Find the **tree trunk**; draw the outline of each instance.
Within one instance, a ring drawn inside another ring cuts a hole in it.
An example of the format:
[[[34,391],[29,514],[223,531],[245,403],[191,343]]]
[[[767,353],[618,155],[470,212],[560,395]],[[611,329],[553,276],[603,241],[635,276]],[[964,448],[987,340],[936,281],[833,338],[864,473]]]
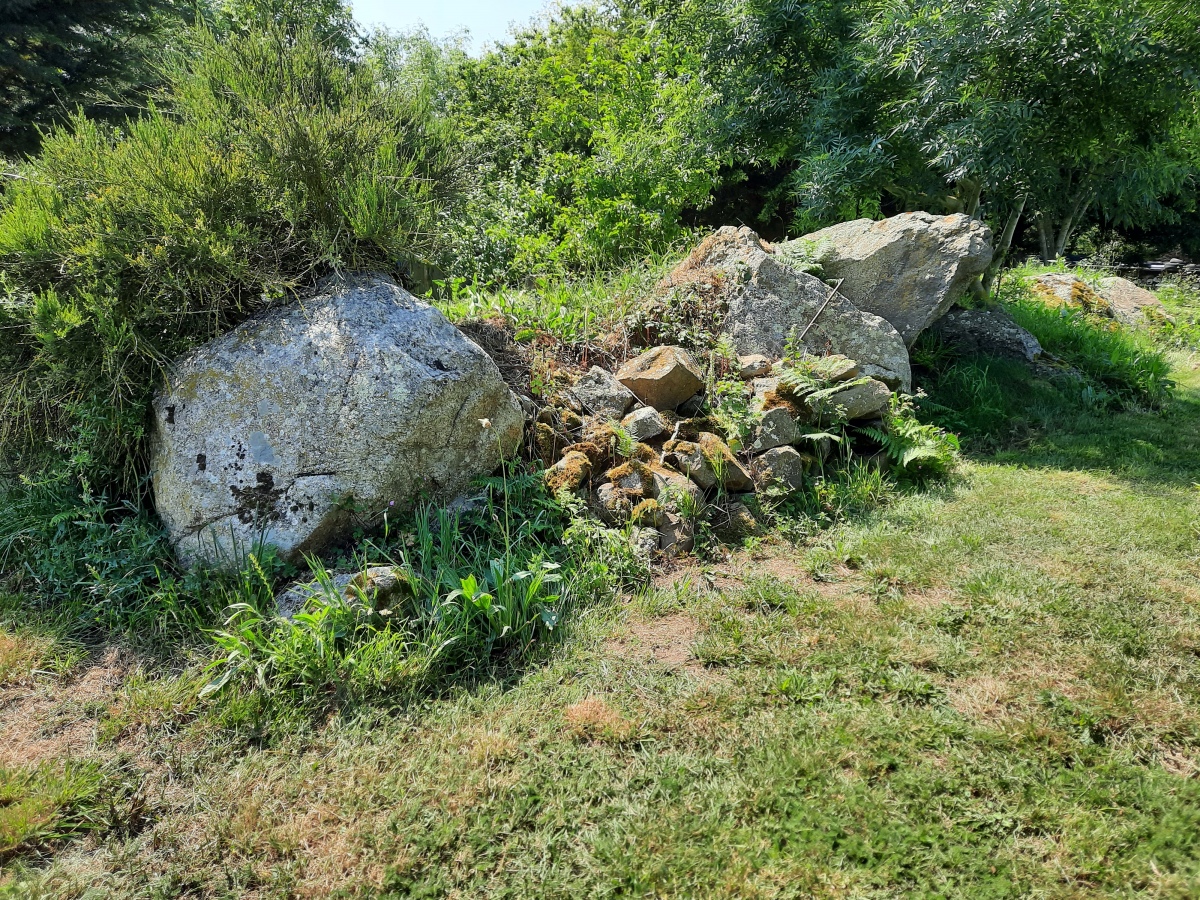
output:
[[[1064,254],[1071,233],[1076,223],[1090,203],[1089,192],[1086,188],[1080,190],[1073,202],[1067,215],[1060,224],[1059,231],[1055,245],[1055,254],[1056,258]]]
[[[1050,230],[1051,227],[1043,214],[1039,213],[1036,216],[1036,222],[1038,231],[1040,250],[1040,256],[1043,262],[1051,262],[1053,259],[1051,252],[1052,242]]]
[[[982,277],[982,288],[985,295],[990,294],[993,284],[1005,261],[1018,225],[1021,218],[1028,199],[1027,195],[1021,197],[1017,204],[1011,211],[996,247],[990,264]]]

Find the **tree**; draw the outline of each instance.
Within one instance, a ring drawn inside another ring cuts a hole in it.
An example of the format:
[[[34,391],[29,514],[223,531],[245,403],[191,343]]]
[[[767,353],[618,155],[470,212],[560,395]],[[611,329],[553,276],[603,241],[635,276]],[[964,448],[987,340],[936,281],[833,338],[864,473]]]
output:
[[[81,105],[90,117],[122,118],[138,105],[154,81],[150,60],[161,55],[170,32],[195,8],[184,0],[0,0],[0,155],[25,154],[37,149],[40,130],[69,117]]]
[[[1045,259],[1063,254],[1072,233],[1089,209],[1096,208],[1115,224],[1140,224],[1168,214],[1161,200],[1186,186],[1195,170],[1180,137],[1180,121],[1194,106],[1197,89],[1197,38],[1200,16],[1193,7],[1173,7],[1169,16],[1162,1],[1070,0],[889,0],[865,23],[847,79],[829,86],[833,103],[857,91],[869,104],[853,104],[852,115],[830,118],[831,138],[858,149],[873,146],[888,151],[888,189],[905,200],[903,184],[940,187],[942,205],[975,215],[984,199],[1001,229],[1000,259],[1021,215],[1032,213]]]

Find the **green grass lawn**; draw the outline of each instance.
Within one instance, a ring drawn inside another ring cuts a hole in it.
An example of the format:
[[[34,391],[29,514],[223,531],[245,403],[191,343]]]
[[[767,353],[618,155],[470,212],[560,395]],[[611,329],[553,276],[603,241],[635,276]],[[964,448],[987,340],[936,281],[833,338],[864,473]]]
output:
[[[42,818],[24,853],[8,857],[2,897],[1194,897],[1200,895],[1200,432],[1200,372],[1193,357],[1176,356],[1172,374],[1180,387],[1162,412],[1079,410],[1061,413],[1000,450],[967,458],[953,483],[897,500],[797,547],[771,536],[731,555],[659,574],[645,594],[581,611],[539,658],[504,679],[459,686],[397,712],[359,709],[317,722],[266,723],[242,700],[200,701],[197,665],[173,673],[133,666],[102,701],[70,707],[92,736],[66,771],[59,760],[0,771],[2,813],[18,799]],[[4,729],[12,728],[33,697],[70,705],[73,686],[97,661],[73,663],[72,675],[37,661],[62,657],[45,631],[18,630],[10,611],[4,647]],[[73,770],[94,779],[56,806],[45,801]],[[112,810],[81,817],[80,808],[103,794]]]

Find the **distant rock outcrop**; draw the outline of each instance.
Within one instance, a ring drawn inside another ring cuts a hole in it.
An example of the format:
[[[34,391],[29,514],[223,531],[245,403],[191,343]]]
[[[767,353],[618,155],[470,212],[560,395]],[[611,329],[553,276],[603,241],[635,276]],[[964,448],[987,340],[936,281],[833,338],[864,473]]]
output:
[[[402,509],[423,495],[447,498],[465,491],[474,478],[492,471],[520,442],[526,417],[492,360],[434,308],[417,300],[387,278],[359,276],[333,286],[316,297],[269,311],[204,346],[176,364],[154,407],[155,436],[151,465],[156,505],[183,562],[235,565],[260,541],[292,559],[348,535],[355,521],[373,518],[392,505]]]

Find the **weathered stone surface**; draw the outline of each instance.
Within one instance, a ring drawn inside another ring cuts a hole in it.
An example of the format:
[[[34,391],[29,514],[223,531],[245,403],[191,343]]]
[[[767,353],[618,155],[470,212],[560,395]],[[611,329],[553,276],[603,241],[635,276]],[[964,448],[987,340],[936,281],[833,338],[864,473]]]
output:
[[[635,505],[630,514],[630,522],[636,526],[645,527],[656,527],[662,523],[666,510],[655,499],[647,498]]]
[[[1108,303],[1112,316],[1126,326],[1133,327],[1144,325],[1149,321],[1169,319],[1162,303],[1154,293],[1141,287],[1126,279],[1114,275],[1100,279],[1099,293]]]
[[[870,418],[877,415],[888,408],[891,394],[890,389],[883,383],[874,379],[866,378],[840,385],[814,393],[805,399],[805,403],[815,416],[824,410],[842,409],[847,420],[854,420]]]
[[[654,528],[648,527],[633,527],[630,531],[630,542],[640,557],[647,559],[659,549],[662,538],[660,532]]]
[[[775,483],[791,490],[801,490],[805,483],[806,462],[804,456],[791,446],[773,448],[755,459],[755,472],[760,486]]]
[[[609,372],[597,366],[593,366],[588,372],[579,378],[571,388],[569,392],[586,411],[597,417],[619,422],[636,402],[637,398]]]
[[[779,359],[792,333],[814,354],[840,353],[859,361],[861,370],[908,391],[912,381],[907,350],[897,330],[879,316],[859,310],[844,294],[838,293],[816,277],[791,268],[783,258],[769,251],[750,228],[725,227],[709,237],[668,278],[668,283],[682,283],[702,272],[713,273],[722,279],[722,291],[727,299],[727,310],[722,327],[740,355],[759,354]]]
[[[667,426],[662,416],[653,408],[648,406],[637,409],[622,420],[622,426],[635,442],[645,442],[660,436],[667,431]]]
[[[701,451],[714,469],[719,469],[723,477],[724,486],[728,491],[737,492],[753,489],[753,480],[750,474],[729,448],[727,444],[714,434],[705,432],[700,434],[697,443]]]
[[[703,492],[699,486],[684,474],[658,466],[652,468],[652,496],[665,508],[670,511],[677,511],[680,504],[689,503],[694,506],[703,500]]]
[[[705,490],[715,487],[721,482],[728,491],[735,492],[749,489],[754,485],[751,476],[725,443],[714,434],[706,432],[699,434],[697,441],[670,441],[664,446],[668,459],[681,471],[685,473],[699,486]],[[722,477],[718,479],[718,469]]]
[[[708,490],[716,486],[718,480],[712,466],[696,442],[678,440],[669,442],[664,446],[667,456],[667,461],[671,463],[704,490]]]
[[[1033,362],[1043,356],[1043,350],[1036,338],[1012,319],[1010,315],[1001,309],[971,309],[953,308],[929,330],[946,344],[962,352],[1013,358]]]
[[[666,513],[658,529],[660,536],[660,548],[664,555],[671,557],[690,552],[694,549],[694,526],[690,520],[672,513]]]
[[[858,377],[860,373],[858,365],[856,361],[839,354],[822,357],[809,357],[804,360],[814,376],[834,383],[847,381]]]
[[[781,407],[765,410],[755,435],[751,450],[757,454],[775,448],[793,444],[798,438],[800,433],[795,419],[789,410]]]
[[[842,223],[805,236],[798,241],[817,243],[824,276],[831,281],[842,280],[840,291],[861,310],[883,317],[896,328],[909,347],[921,332],[938,319],[964,294],[971,282],[985,271],[992,258],[991,232],[984,224],[966,215],[935,216],[924,212],[910,212],[879,221],[863,219]],[[799,242],[781,244],[779,252],[785,257]],[[846,354],[862,361],[853,351]]]
[[[592,465],[588,456],[582,452],[575,450],[568,450],[563,457],[544,473],[544,479],[547,487],[553,494],[563,490],[572,491],[577,490],[587,482],[592,472]]]
[[[628,494],[612,483],[603,483],[596,489],[592,505],[597,514],[607,525],[622,525],[627,521],[632,508],[632,503]]]
[[[393,503],[402,508],[423,494],[453,498],[520,445],[525,417],[519,402],[502,379],[494,362],[437,311],[383,277],[357,276],[303,302],[272,309],[177,361],[155,404],[151,469],[157,509],[183,562],[238,565],[260,541],[294,559],[348,533],[354,519],[348,507],[356,505],[358,514],[376,515]]]
[[[1070,273],[1045,273],[1029,276],[1025,279],[1039,299],[1051,306],[1069,306],[1097,315],[1108,316],[1112,315],[1108,301],[1095,291],[1082,279]]]
[[[690,353],[676,345],[655,347],[624,363],[617,372],[616,378],[642,402],[660,411],[673,410],[699,392],[705,386],[702,370]]]
[[[739,377],[744,380],[748,380],[769,375],[773,364],[769,358],[761,354],[751,354],[738,357],[738,367]]]

